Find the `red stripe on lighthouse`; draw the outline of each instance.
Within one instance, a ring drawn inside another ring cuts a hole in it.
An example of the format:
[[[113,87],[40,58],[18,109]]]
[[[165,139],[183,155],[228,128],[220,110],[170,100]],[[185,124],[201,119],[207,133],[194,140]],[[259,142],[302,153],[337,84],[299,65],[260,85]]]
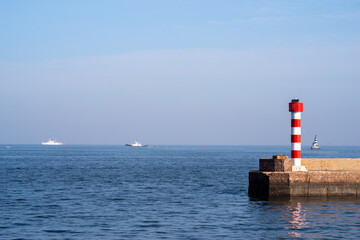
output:
[[[301,127],[301,119],[291,119],[291,127]]]
[[[291,135],[291,143],[300,143],[301,141],[301,135]]]
[[[291,158],[301,158],[301,150],[292,150],[291,153]]]

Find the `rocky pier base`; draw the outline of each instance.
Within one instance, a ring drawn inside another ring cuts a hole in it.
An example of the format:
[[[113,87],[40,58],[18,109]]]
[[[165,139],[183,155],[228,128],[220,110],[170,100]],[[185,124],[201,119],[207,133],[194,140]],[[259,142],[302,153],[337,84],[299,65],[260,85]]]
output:
[[[249,171],[249,187],[248,192],[251,197],[267,197],[290,196],[302,197],[305,196],[360,196],[360,159],[338,158],[308,158],[302,159],[302,164],[308,171],[301,171],[293,172],[291,159],[286,156],[280,156],[276,155],[269,159],[259,159],[259,171]]]

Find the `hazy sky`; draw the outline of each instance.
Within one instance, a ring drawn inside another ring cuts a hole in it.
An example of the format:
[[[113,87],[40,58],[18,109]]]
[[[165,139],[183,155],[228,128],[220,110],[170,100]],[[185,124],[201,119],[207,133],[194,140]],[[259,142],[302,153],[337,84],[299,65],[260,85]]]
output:
[[[295,96],[305,103],[302,124],[303,145],[310,145],[316,133],[319,138],[319,145],[360,145],[360,0],[274,1],[203,0],[125,1],[79,1],[73,0],[43,1],[0,1],[0,143],[39,143],[50,138],[73,144],[120,144],[132,142],[136,139],[146,144],[180,144],[285,145],[290,144],[290,116],[287,103]]]

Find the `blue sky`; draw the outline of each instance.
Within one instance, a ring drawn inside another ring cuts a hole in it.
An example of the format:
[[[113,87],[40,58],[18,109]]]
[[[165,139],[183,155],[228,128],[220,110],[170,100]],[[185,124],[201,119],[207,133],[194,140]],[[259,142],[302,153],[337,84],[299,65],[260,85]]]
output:
[[[315,133],[319,135],[319,143],[326,145],[360,145],[359,133],[360,111],[358,96],[360,88],[360,1],[162,1],[14,1],[0,1],[0,107],[2,111],[0,143],[38,143],[50,137],[69,143],[102,144],[122,144],[137,139],[148,144],[278,144],[289,145],[290,115],[287,111],[287,105],[292,97],[300,97],[304,103],[303,124],[303,144],[310,144]]]
[[[330,44],[355,44],[359,39],[359,1],[302,1],[213,1],[209,0],[181,1],[75,1],[16,1],[4,1],[0,2],[1,30],[1,60],[16,62],[31,61],[62,58],[119,54],[131,51],[155,49],[212,48],[240,49],[270,47],[287,47]]]

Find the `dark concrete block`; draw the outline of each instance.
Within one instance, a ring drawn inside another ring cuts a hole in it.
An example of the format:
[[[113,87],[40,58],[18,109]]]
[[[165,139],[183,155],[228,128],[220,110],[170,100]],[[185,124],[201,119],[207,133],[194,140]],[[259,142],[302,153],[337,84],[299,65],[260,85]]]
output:
[[[278,155],[274,155],[273,158],[265,159],[260,159],[259,162],[259,170],[262,171],[268,172],[272,171],[279,172],[288,172],[292,171],[292,166],[291,159],[290,159],[286,156]]]
[[[251,196],[257,197],[258,196],[262,197],[263,196],[269,196],[269,179],[268,175],[258,171],[250,171],[249,174],[249,183],[248,194]]]

